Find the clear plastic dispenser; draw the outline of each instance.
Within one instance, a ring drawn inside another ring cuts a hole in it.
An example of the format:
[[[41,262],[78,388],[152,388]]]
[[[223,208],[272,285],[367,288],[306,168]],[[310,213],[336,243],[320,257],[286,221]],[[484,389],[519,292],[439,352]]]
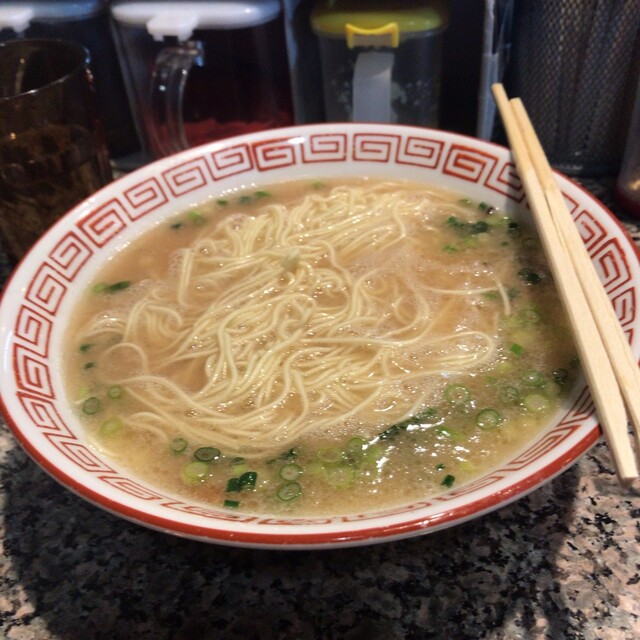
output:
[[[378,122],[433,126],[438,125],[443,35],[448,24],[448,4],[443,1],[322,0],[314,6],[311,16],[312,29],[319,36],[325,113],[327,121]]]
[[[292,112],[290,82],[281,7],[278,0],[262,0],[249,2],[114,2],[111,8],[115,38],[132,108],[145,149],[151,157],[161,157],[203,143],[237,134],[292,124]]]

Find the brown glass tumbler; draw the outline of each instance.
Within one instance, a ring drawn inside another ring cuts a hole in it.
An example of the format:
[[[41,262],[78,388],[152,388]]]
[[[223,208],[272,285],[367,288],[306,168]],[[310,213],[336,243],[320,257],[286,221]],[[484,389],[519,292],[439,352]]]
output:
[[[105,136],[99,114],[99,107],[89,66],[89,52],[79,44],[55,40],[27,40],[12,41],[0,44],[0,239],[4,252],[14,261],[19,260],[45,230],[67,211],[110,181],[112,176]]]

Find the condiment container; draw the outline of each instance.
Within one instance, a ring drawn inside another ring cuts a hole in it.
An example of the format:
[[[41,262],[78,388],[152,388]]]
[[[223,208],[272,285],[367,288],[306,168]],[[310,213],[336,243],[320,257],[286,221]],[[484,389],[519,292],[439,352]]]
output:
[[[281,8],[279,0],[263,0],[247,2],[115,2],[111,7],[112,25],[131,106],[145,150],[152,157],[158,158],[198,144],[233,135],[292,124],[293,115],[287,54]]]
[[[448,3],[438,0],[405,1],[323,0],[315,4],[310,18],[313,31],[319,37],[325,113],[327,121],[354,121],[395,123],[434,126],[438,125],[442,58],[443,35],[448,24]]]
[[[622,163],[616,182],[614,192],[615,199],[626,213],[640,219],[640,82],[637,90]]]
[[[45,38],[79,42],[91,53],[91,70],[99,100],[100,112],[111,157],[116,158],[135,153],[140,147],[134,123],[129,109],[125,87],[117,60],[116,50],[111,35],[107,0],[23,0],[19,1],[5,1],[0,3],[0,41],[28,38]]]

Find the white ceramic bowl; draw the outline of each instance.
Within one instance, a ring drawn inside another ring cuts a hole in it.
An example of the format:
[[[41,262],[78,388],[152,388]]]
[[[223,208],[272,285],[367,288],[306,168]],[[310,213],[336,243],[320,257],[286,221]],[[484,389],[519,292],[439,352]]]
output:
[[[0,308],[0,397],[5,418],[17,439],[38,464],[70,490],[111,513],[152,528],[204,541],[257,547],[298,548],[367,544],[427,533],[471,519],[519,498],[565,470],[600,438],[600,431],[587,388],[582,384],[548,429],[514,457],[477,480],[438,496],[377,513],[361,513],[331,518],[279,518],[230,512],[178,499],[130,475],[91,448],[66,399],[61,378],[62,347],[61,338],[80,288],[120,246],[166,217],[223,190],[272,184],[287,179],[356,176],[397,177],[437,184],[522,216],[528,216],[523,191],[507,148],[443,131],[388,125],[356,124],[328,124],[295,127],[246,135],[192,149],[154,163],[116,181],[68,213],[31,250],[7,283]],[[578,185],[563,176],[557,177],[584,241],[637,356],[640,352],[640,319],[637,312],[640,295],[640,263],[634,245],[614,216]]]

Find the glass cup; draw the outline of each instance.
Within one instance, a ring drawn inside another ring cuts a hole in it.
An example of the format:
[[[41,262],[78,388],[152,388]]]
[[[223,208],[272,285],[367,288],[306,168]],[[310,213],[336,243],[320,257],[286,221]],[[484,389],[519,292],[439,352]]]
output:
[[[67,211],[110,181],[112,176],[105,136],[99,114],[99,107],[89,66],[89,52],[78,43],[56,40],[33,40],[27,39],[0,43],[0,242],[5,253],[14,261],[19,260],[45,230]]]

